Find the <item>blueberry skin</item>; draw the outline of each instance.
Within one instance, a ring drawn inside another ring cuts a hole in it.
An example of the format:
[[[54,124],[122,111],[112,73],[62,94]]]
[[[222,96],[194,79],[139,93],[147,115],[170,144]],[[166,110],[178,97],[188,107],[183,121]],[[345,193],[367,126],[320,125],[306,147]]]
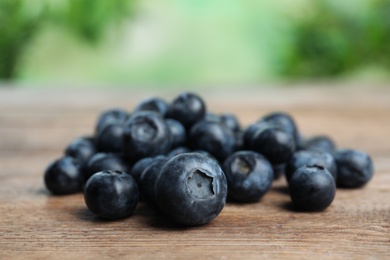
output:
[[[213,160],[205,156],[198,153],[187,153],[180,154],[170,159],[164,166],[155,184],[155,196],[159,207],[163,213],[172,218],[175,222],[189,226],[195,226],[207,223],[216,217],[222,210],[226,202],[227,190],[227,183],[225,175],[218,164]]]
[[[332,153],[336,150],[336,146],[334,142],[330,137],[321,135],[322,136],[315,136],[301,141],[298,148],[300,150],[308,150]]]
[[[330,172],[335,180],[337,180],[337,167],[335,159],[331,154],[323,152],[315,151],[299,151],[294,153],[293,157],[289,160],[286,166],[286,178],[289,183],[292,175],[301,167],[306,165],[311,166],[315,165],[324,167]]]
[[[366,152],[350,149],[338,149],[333,155],[335,159],[337,166],[338,170],[337,185],[338,187],[355,188],[361,187],[367,183],[373,177],[374,171],[374,167],[373,162],[370,156]]]
[[[169,105],[168,104],[166,101],[160,98],[156,97],[152,97],[144,100],[138,104],[135,108],[133,112],[144,111],[151,111],[159,113],[164,118],[168,110]]]
[[[255,202],[260,200],[268,191],[272,185],[273,179],[273,170],[271,164],[261,155],[252,151],[240,151],[233,154],[226,159],[223,165],[223,170],[226,176],[228,187],[228,196],[229,198],[239,202]]]
[[[293,175],[290,181],[289,187],[290,191],[290,196],[295,206],[298,210],[305,211],[321,211],[327,208],[332,202],[335,196],[336,191],[336,187],[334,179],[328,170],[320,166],[303,166],[296,171]]]
[[[256,124],[254,128],[252,136],[250,143],[250,150],[252,150],[262,154],[273,164],[279,164],[287,162],[291,157],[295,150],[295,142],[293,136],[289,133],[281,129],[274,124],[272,124],[265,122]]]
[[[102,152],[109,152],[118,153],[122,152],[123,146],[122,141],[123,139],[123,135],[124,127],[122,122],[119,122],[115,121],[117,122],[108,123],[103,127],[101,129],[97,134],[96,139],[97,146],[99,151]]]
[[[165,121],[169,128],[172,141],[171,149],[174,148],[185,145],[186,141],[186,130],[182,124],[178,121],[173,119],[166,119]]]
[[[295,143],[297,145],[299,141],[299,132],[296,124],[292,116],[287,113],[283,112],[274,112],[264,116],[261,120],[261,121],[265,121],[276,125],[280,128],[294,137]]]
[[[188,139],[189,143],[189,147],[194,150],[198,149],[207,151],[218,160],[222,162],[226,158],[234,152],[236,147],[235,137],[233,133],[227,128],[220,124],[216,122],[204,121],[200,121],[191,128]]]
[[[47,189],[51,191],[54,195],[62,195],[75,193],[81,191],[82,186],[83,182],[83,176],[79,168],[80,167],[79,162],[77,159],[67,156],[65,156],[56,160],[49,165],[45,171],[44,176],[44,182]]]
[[[89,210],[101,218],[110,219],[118,219],[127,217],[131,215],[136,207],[139,200],[139,190],[134,179],[129,175],[119,171],[103,171],[95,174],[90,178],[86,184],[84,191],[84,200]]]
[[[106,124],[110,124],[114,122],[123,123],[129,118],[129,116],[128,112],[123,109],[119,108],[114,108],[102,111],[98,117],[95,129],[95,131],[97,134],[104,128]]]
[[[134,162],[145,157],[152,157],[161,154],[166,154],[170,150],[172,142],[169,128],[163,118],[158,113],[147,111],[142,111],[133,114],[125,125],[123,136],[123,147],[124,153],[127,159]]]
[[[95,140],[91,137],[78,137],[71,141],[64,151],[65,155],[72,157],[78,160],[82,168],[86,165],[88,161],[97,151],[95,144]]]
[[[167,115],[168,118],[171,118],[176,120],[183,124],[184,127],[188,130],[193,125],[197,122],[205,117],[206,111],[206,106],[202,98],[197,95],[193,93],[187,92],[182,93],[173,100],[169,107]]]
[[[86,169],[84,173],[85,182],[94,174],[101,171],[110,170],[114,170],[128,173],[130,168],[128,164],[125,160],[120,154],[108,153],[97,153],[90,159],[87,165]]]
[[[145,168],[140,177],[139,182],[139,186],[142,196],[145,197],[148,202],[153,205],[156,205],[157,203],[155,196],[155,184],[156,180],[161,172],[161,170],[164,165],[168,160],[168,158],[166,157],[157,157]]]

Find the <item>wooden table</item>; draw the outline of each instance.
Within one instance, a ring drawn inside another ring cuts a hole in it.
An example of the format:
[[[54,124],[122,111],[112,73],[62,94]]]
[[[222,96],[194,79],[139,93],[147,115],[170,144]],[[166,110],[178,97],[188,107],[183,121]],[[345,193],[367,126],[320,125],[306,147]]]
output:
[[[364,150],[371,154],[375,163],[375,175],[371,182],[362,189],[350,190],[338,189],[334,203],[326,210],[318,213],[299,213],[291,210],[285,180],[281,179],[274,183],[272,190],[258,203],[248,204],[227,204],[221,214],[209,224],[193,228],[179,228],[163,218],[147,205],[140,203],[132,217],[122,220],[107,222],[99,220],[86,209],[82,194],[54,197],[47,192],[43,183],[43,172],[48,163],[62,154],[64,148],[74,137],[91,134],[98,112],[109,107],[123,107],[131,110],[139,100],[157,94],[169,100],[179,92],[173,89],[156,90],[58,89],[46,89],[0,88],[0,259],[29,258],[81,258],[92,259],[124,257],[128,258],[205,259],[313,258],[342,259],[390,259],[390,89],[385,87],[300,86],[293,88],[218,88],[210,90],[201,87],[198,92],[205,97],[209,110],[218,112],[229,111],[236,113],[244,126],[267,112],[277,110],[289,111],[295,118],[303,135],[327,134],[333,137],[340,147],[351,147]]]

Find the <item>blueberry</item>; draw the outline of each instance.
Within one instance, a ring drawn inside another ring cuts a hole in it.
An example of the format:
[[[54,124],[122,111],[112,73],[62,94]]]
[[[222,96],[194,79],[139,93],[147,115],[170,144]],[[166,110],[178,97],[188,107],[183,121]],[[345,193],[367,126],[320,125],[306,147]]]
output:
[[[224,125],[232,131],[236,133],[237,132],[241,130],[240,124],[236,116],[230,113],[224,113],[220,115],[220,119],[222,124]]]
[[[251,131],[250,135],[250,140],[249,144],[251,150],[258,152],[262,154],[273,164],[278,164],[287,162],[291,157],[295,150],[295,142],[293,136],[289,133],[283,130],[274,124],[268,123],[264,121],[259,123],[258,123],[251,129],[247,129],[247,131]]]
[[[164,214],[170,217],[176,222],[184,225],[191,226],[201,225],[207,223],[216,217],[222,210],[226,202],[227,190],[227,184],[225,175],[218,164],[213,160],[205,156],[198,153],[187,153],[180,154],[170,159],[164,166],[155,184],[155,195],[158,205]]]
[[[373,162],[369,155],[365,152],[356,150],[348,149],[340,149],[333,154],[336,161],[337,167],[338,169],[337,186],[341,187],[354,188],[358,188],[366,184],[372,177],[374,173],[374,169]]]
[[[296,124],[292,116],[284,112],[274,112],[264,116],[261,120],[261,121],[265,121],[276,125],[280,128],[294,137],[295,144],[297,145],[299,141],[299,132]]]
[[[115,152],[117,153],[122,152],[123,144],[122,145],[124,127],[122,122],[119,122],[115,121],[117,122],[108,123],[103,127],[101,129],[97,134],[96,139],[97,146],[99,151],[102,152]]]
[[[73,140],[72,140],[70,144],[66,147],[65,151],[65,155],[72,157],[78,160],[82,168],[83,167],[87,164],[87,163],[90,158],[97,152],[94,139],[90,137],[79,137]]]
[[[112,108],[114,109],[109,109],[104,111],[99,115],[97,120],[95,132],[98,134],[105,126],[106,124],[110,124],[114,122],[124,123],[128,119],[129,115],[124,109],[118,108]]]
[[[70,194],[75,193],[81,190],[83,182],[83,176],[80,170],[79,166],[79,162],[77,159],[67,156],[65,156],[56,160],[49,165],[45,171],[44,176],[44,182],[48,190],[49,190],[54,194],[59,195]]]
[[[188,129],[198,121],[204,118],[206,111],[206,106],[203,100],[197,95],[193,93],[188,92],[184,92],[175,98],[170,105],[168,110],[167,117],[174,119],[182,123],[185,128]]]
[[[110,219],[118,219],[130,216],[136,207],[139,200],[139,190],[134,179],[129,175],[119,171],[104,171],[93,174],[86,184],[84,191],[84,198],[88,209],[101,218]]]
[[[152,97],[154,98],[149,98],[144,100],[135,107],[134,112],[143,111],[151,111],[159,113],[164,118],[168,110],[168,103],[162,99],[157,97]]]
[[[128,173],[129,171],[129,166],[121,155],[112,153],[97,153],[90,159],[87,165],[86,170],[84,173],[85,181],[86,181],[94,174],[101,171],[108,170],[114,170]]]
[[[155,192],[155,184],[156,180],[161,172],[161,170],[164,165],[168,160],[168,158],[166,157],[162,157],[158,156],[160,157],[154,158],[154,159],[144,170],[141,175],[139,181],[139,185],[142,196],[146,198],[147,201],[153,205],[156,205]]]
[[[311,166],[315,165],[324,167],[331,173],[335,180],[337,179],[337,169],[336,162],[334,158],[331,154],[323,152],[313,151],[297,151],[293,156],[288,162],[286,168],[286,177],[287,181],[290,181],[291,177],[294,173],[298,169],[306,165]]]
[[[302,140],[299,145],[299,149],[302,150],[309,150],[325,152],[329,153],[333,153],[336,148],[336,146],[334,142],[330,137],[321,135],[322,136],[315,136],[305,140]]]
[[[148,111],[142,111],[133,114],[124,126],[123,143],[124,153],[128,160],[135,161],[145,157],[152,157],[161,154],[166,154],[170,150],[172,142],[171,141],[170,131],[164,119],[159,114]]]
[[[234,152],[236,143],[234,134],[227,128],[220,124],[216,122],[204,121],[200,121],[191,128],[188,139],[190,148],[204,150],[208,152],[216,158],[217,160],[222,161],[227,157]]]
[[[223,164],[223,168],[228,184],[228,197],[236,201],[243,202],[255,202],[261,199],[271,187],[273,179],[273,172],[271,164],[261,155],[252,151],[239,151],[228,157]]]
[[[172,141],[171,149],[174,148],[185,145],[186,141],[186,130],[182,124],[178,121],[173,119],[167,119],[165,120],[169,128]]]
[[[295,206],[298,210],[307,211],[321,211],[328,207],[332,202],[335,196],[336,188],[334,179],[328,170],[321,166],[303,166],[296,171],[292,176],[289,186],[290,192],[290,196]]]

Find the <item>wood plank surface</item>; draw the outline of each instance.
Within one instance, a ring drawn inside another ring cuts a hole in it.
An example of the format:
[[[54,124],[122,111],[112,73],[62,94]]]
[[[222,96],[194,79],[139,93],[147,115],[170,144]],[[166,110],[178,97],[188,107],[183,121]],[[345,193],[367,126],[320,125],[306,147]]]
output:
[[[96,117],[101,110],[111,107],[122,107],[131,110],[141,99],[156,95],[171,100],[178,92],[173,89],[163,90],[56,89],[0,88],[0,259],[30,258],[35,259],[98,259],[102,258],[177,259],[300,259],[304,258],[343,259],[390,259],[390,88],[365,86],[356,87],[346,86],[300,86],[292,88],[201,88],[197,90],[205,99],[211,112],[235,112],[244,126],[270,111],[287,111],[293,115],[303,135],[327,134],[334,138],[339,147],[350,147],[367,151],[372,155],[376,169],[373,180],[364,188],[354,190],[338,189],[333,203],[325,212],[313,213],[299,213],[292,210],[284,178],[275,182],[270,192],[258,203],[246,204],[227,204],[220,215],[210,223],[200,227],[188,228],[177,227],[144,203],[140,203],[131,218],[111,222],[101,221],[86,209],[82,194],[52,197],[46,190],[43,183],[43,173],[48,163],[60,156],[65,146],[75,137],[92,134]]]

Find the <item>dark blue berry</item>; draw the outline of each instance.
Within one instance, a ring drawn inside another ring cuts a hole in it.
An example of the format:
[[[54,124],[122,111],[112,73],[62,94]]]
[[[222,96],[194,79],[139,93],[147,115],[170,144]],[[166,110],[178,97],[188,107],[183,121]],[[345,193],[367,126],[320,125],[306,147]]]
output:
[[[334,179],[328,170],[320,166],[304,166],[300,168],[293,174],[289,184],[290,196],[295,206],[298,210],[307,211],[321,211],[328,207],[332,202],[335,196],[336,188]]]
[[[373,162],[369,155],[365,152],[356,150],[348,149],[340,149],[333,154],[336,161],[337,166],[338,170],[337,185],[340,187],[354,188],[358,188],[366,184],[372,177],[374,173],[374,169]]]
[[[137,161],[132,167],[130,171],[130,175],[135,179],[138,184],[139,182],[139,180],[142,173],[151,163],[156,158],[152,157],[146,157]]]
[[[227,190],[227,184],[225,175],[218,164],[213,160],[205,156],[198,153],[187,153],[180,154],[170,159],[164,166],[155,184],[155,195],[158,205],[164,214],[170,217],[176,222],[185,225],[192,226],[201,225],[207,223],[216,217],[222,210],[226,202]]]
[[[284,112],[274,112],[264,116],[260,121],[265,121],[276,125],[280,128],[294,137],[295,144],[297,145],[299,141],[299,132],[296,124],[292,116]]]
[[[126,122],[127,118],[128,120],[129,114],[124,109],[118,108],[112,108],[114,109],[109,109],[102,112],[99,116],[97,120],[95,132],[98,134],[106,125],[107,124],[111,124],[115,122],[122,123]]]
[[[90,211],[102,218],[109,219],[118,219],[130,216],[133,212],[139,200],[139,190],[134,179],[129,175],[119,171],[103,171],[95,174],[89,179],[85,186],[84,195],[85,202]]]
[[[178,147],[169,152],[167,155],[168,158],[171,158],[179,154],[185,153],[189,153],[190,151],[190,149],[186,147],[180,146],[182,147]]]
[[[166,154],[170,150],[172,142],[171,141],[170,131],[164,119],[159,114],[148,111],[142,111],[133,114],[125,125],[123,136],[123,143],[124,153],[127,159],[134,162],[145,157],[152,157],[161,154]]]
[[[337,169],[336,162],[334,158],[331,154],[325,152],[311,151],[299,151],[294,153],[293,157],[289,160],[286,166],[286,177],[287,181],[290,181],[292,175],[300,168],[305,165],[310,166],[316,165],[321,166],[327,169],[331,173],[335,180],[337,179]]]
[[[198,149],[207,151],[217,159],[217,160],[222,161],[234,152],[236,147],[235,138],[234,133],[224,126],[216,122],[204,121],[200,121],[192,127],[188,138],[189,146],[194,150]]]
[[[291,157],[295,150],[295,142],[293,136],[289,133],[283,130],[274,124],[268,123],[264,121],[259,123],[258,123],[252,128],[247,129],[250,133],[250,141],[249,140],[250,149],[257,152],[262,154],[273,164],[279,164],[287,162]]]
[[[168,110],[167,117],[174,119],[178,121],[183,124],[186,129],[190,129],[192,125],[204,118],[206,113],[206,106],[203,100],[197,95],[193,93],[188,92],[184,92],[175,98],[170,105]]]
[[[261,199],[271,187],[273,180],[273,172],[271,164],[261,155],[252,151],[240,151],[233,154],[226,159],[223,165],[223,169],[228,183],[228,197],[236,201],[243,202],[255,202]]]
[[[144,100],[135,107],[134,112],[143,111],[151,111],[159,113],[164,118],[168,110],[168,103],[162,99],[157,97],[152,97],[154,98],[149,98]]]
[[[240,124],[236,116],[230,113],[224,113],[220,115],[220,117],[221,123],[231,130],[231,131],[236,132],[240,131],[241,129]]]
[[[75,193],[81,190],[83,182],[83,176],[80,170],[80,165],[78,160],[69,156],[65,156],[56,160],[49,165],[45,171],[44,176],[44,182],[48,190],[49,190],[54,194],[59,195],[70,194]]]

